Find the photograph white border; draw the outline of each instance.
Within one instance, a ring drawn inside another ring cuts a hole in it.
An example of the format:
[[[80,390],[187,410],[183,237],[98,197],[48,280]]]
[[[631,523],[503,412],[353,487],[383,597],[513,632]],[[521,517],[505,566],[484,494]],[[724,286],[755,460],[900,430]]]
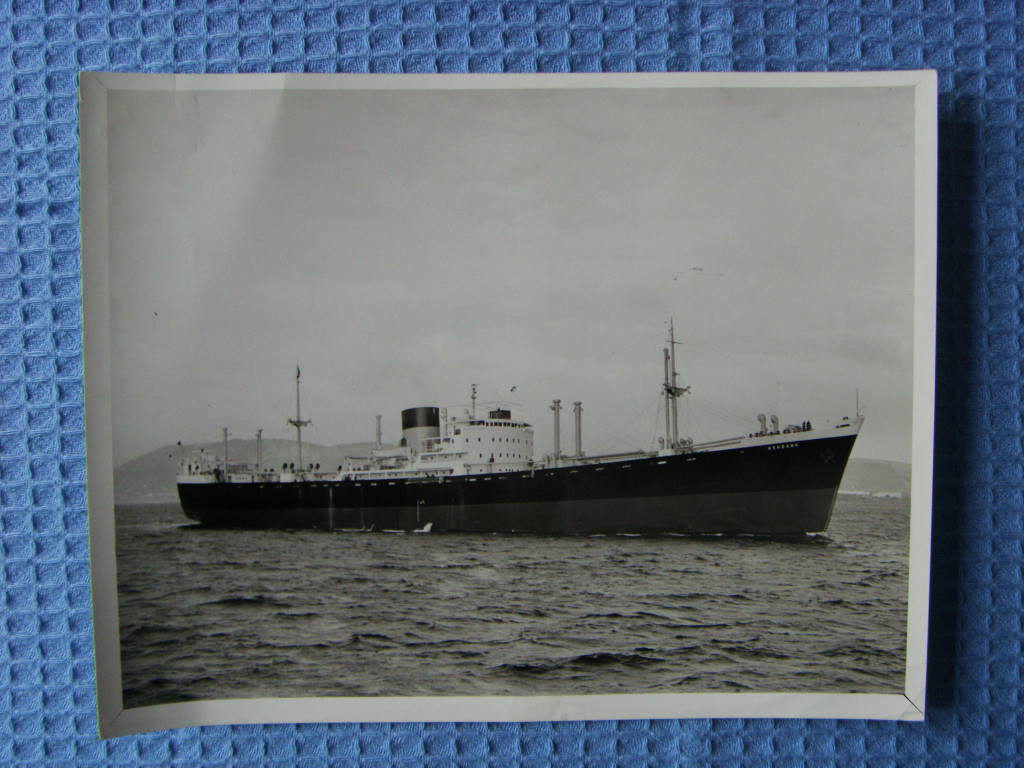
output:
[[[327,75],[301,74],[201,75],[81,73],[79,91],[85,394],[90,546],[99,732],[102,739],[146,731],[201,725],[310,722],[476,722],[730,717],[894,719],[911,721],[924,720],[931,528],[936,304],[937,80],[934,70],[860,73],[738,73],[419,75]],[[720,693],[443,697],[271,698],[193,701],[124,710],[121,676],[114,518],[109,261],[110,224],[108,201],[107,92],[111,90],[360,90],[653,88],[804,88],[910,87],[915,90],[915,206],[914,383],[909,577],[905,685],[903,694]]]

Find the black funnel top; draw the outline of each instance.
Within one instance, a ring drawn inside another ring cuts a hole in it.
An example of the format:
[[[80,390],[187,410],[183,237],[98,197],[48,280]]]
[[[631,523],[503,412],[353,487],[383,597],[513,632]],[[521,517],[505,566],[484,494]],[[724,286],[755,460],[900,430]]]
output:
[[[439,417],[439,411],[438,407],[417,407],[405,409],[401,412],[403,430],[419,427],[439,427],[440,422]]]

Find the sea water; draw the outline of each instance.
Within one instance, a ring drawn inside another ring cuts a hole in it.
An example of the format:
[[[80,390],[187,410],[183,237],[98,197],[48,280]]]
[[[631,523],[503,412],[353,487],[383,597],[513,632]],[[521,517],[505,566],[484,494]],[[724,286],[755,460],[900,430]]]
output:
[[[546,537],[527,535],[406,534],[206,529],[189,523],[176,505],[124,507],[117,510],[117,571],[125,707],[199,699],[280,696],[518,695],[732,691],[784,691],[901,693],[904,674],[909,500],[840,496],[829,533],[787,541],[745,537]]]

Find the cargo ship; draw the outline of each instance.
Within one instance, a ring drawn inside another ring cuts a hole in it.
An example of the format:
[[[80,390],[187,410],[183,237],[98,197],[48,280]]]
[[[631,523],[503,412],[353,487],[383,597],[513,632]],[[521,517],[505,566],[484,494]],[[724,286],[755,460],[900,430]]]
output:
[[[259,431],[255,464],[230,463],[225,429],[223,457],[204,453],[182,458],[176,482],[184,515],[206,526],[248,528],[315,528],[338,531],[525,533],[553,535],[656,535],[741,534],[783,536],[822,532],[828,528],[842,476],[863,420],[858,407],[854,417],[816,425],[806,420],[782,427],[776,415],[757,414],[757,426],[746,434],[700,444],[679,434],[677,400],[690,390],[677,384],[675,333],[670,321],[661,386],[666,428],[655,450],[586,456],[582,448],[582,403],[573,402],[575,444],[571,452],[561,451],[560,400],[553,400],[554,450],[535,460],[533,426],[502,405],[478,409],[476,385],[471,388],[471,406],[460,410],[430,405],[407,408],[401,412],[402,437],[398,446],[385,447],[381,440],[381,416],[377,416],[376,446],[367,457],[353,458],[333,470],[302,462],[302,430],[311,424],[301,414],[301,370],[296,369],[296,415],[287,422],[297,430],[298,463],[263,467]]]

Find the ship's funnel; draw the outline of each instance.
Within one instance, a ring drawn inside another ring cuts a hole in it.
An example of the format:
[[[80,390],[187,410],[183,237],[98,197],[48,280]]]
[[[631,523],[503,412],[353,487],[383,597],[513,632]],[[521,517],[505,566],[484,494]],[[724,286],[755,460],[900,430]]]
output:
[[[422,450],[422,443],[425,439],[440,437],[440,417],[438,407],[416,407],[402,410],[402,435],[412,450],[418,452]]]

